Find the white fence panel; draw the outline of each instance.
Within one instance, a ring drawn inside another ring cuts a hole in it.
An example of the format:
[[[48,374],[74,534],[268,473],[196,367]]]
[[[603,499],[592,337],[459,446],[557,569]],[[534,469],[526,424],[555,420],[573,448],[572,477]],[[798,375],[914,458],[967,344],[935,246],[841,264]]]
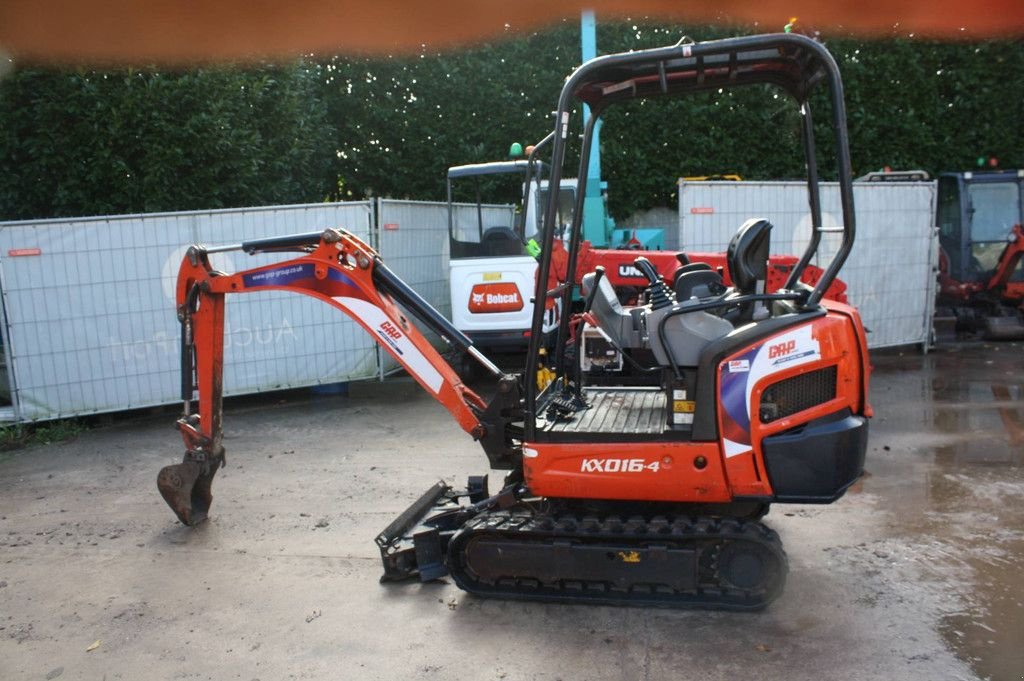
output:
[[[165,404],[179,399],[179,326],[175,316],[174,286],[178,265],[189,243],[234,244],[252,238],[318,230],[328,226],[343,226],[368,239],[373,219],[369,203],[349,203],[0,223],[0,277],[6,317],[4,344],[11,376],[14,417],[21,422]],[[375,346],[372,341],[352,342],[337,338],[366,337],[347,317],[311,298],[277,292],[232,297],[227,306],[225,393],[234,394],[346,380],[376,374]],[[214,265],[227,271],[250,267],[282,257],[215,254]]]
[[[378,250],[388,267],[447,318],[451,317],[449,278],[448,209],[446,203],[387,200],[380,199],[378,205]],[[456,208],[455,223],[467,225],[471,222],[475,231],[477,222],[475,205],[459,204]],[[389,372],[398,367],[398,363],[387,353],[380,352],[382,371]],[[509,212],[507,208],[488,207],[485,211],[485,220],[491,217],[499,217]],[[438,348],[440,340],[417,322],[417,325]]]
[[[937,237],[934,227],[935,184],[930,182],[913,183],[854,183],[854,197],[857,233],[854,247],[839,276],[848,286],[848,299],[858,308],[869,332],[868,341],[871,348],[920,343],[926,345],[930,340],[936,281],[934,272],[937,250]],[[684,251],[724,251],[734,233],[748,218],[763,217],[772,222],[771,253],[800,256],[811,235],[811,221],[804,182],[679,182],[679,243]],[[842,224],[837,183],[822,183],[821,193],[824,227]],[[834,256],[841,238],[836,234],[824,234],[815,264],[824,268]]]

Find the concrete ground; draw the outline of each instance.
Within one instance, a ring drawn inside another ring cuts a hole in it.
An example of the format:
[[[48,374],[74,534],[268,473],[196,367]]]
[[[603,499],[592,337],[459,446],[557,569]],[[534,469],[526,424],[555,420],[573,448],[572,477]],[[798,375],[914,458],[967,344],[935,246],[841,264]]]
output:
[[[228,466],[217,478],[212,519],[195,530],[179,525],[156,492],[156,471],[180,458],[180,438],[172,428],[173,414],[128,419],[83,433],[73,441],[8,453],[0,463],[0,679],[508,679],[979,679],[1020,680],[1024,668],[1024,395],[1021,344],[951,346],[928,355],[889,353],[874,357],[872,432],[866,478],[834,506],[776,506],[765,520],[783,536],[792,568],[784,595],[762,613],[746,614],[517,603],[469,597],[450,583],[382,585],[374,535],[439,476],[455,483],[483,470],[484,455],[439,406],[407,380],[352,385],[350,397],[317,398],[303,392],[229,403],[225,419]]]

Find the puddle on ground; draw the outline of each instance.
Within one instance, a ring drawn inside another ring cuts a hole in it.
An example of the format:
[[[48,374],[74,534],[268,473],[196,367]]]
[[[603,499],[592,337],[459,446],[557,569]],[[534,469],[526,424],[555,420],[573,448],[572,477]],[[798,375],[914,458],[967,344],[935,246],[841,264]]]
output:
[[[910,545],[931,547],[928,557],[917,557],[925,566],[930,561],[944,564],[926,571],[939,587],[956,596],[957,611],[942,613],[939,629],[946,642],[982,679],[1024,679],[1024,535],[1024,344],[965,343],[943,347],[928,355],[892,352],[873,354],[872,403],[876,410],[867,466],[874,474],[863,481],[862,490],[878,496],[880,507],[891,510],[893,537]]]
[[[1004,679],[1019,679],[1024,677],[1024,615],[1020,556],[1024,554],[1024,542],[1019,541],[1003,547],[1009,554],[1018,557],[1016,561],[1001,558],[986,561],[970,560],[974,569],[973,590],[978,597],[966,612],[947,615],[943,618],[940,629],[941,634],[962,659],[968,662],[980,677],[997,681]]]

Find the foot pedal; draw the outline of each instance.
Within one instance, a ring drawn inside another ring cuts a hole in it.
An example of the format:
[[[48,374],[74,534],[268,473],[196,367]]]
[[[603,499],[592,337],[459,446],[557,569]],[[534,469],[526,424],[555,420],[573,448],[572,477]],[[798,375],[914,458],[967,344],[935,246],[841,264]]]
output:
[[[553,397],[547,408],[547,417],[552,420],[569,420],[578,412],[587,409],[588,405],[580,396],[567,392],[563,392]]]

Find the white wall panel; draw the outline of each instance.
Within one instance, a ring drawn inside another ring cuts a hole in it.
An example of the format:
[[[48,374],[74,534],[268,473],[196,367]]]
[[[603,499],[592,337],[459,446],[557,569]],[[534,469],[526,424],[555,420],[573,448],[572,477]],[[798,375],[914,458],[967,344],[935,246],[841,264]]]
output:
[[[929,344],[936,283],[935,268],[938,241],[934,226],[935,183],[928,182],[914,183],[854,183],[856,237],[853,250],[838,277],[848,285],[848,299],[859,309],[868,334],[869,346],[875,348],[908,344]],[[724,251],[736,230],[749,218],[762,217],[772,221],[771,254],[801,255],[811,235],[811,222],[805,183],[799,182],[679,182],[679,242],[685,251]],[[837,183],[823,183],[821,188],[824,226],[838,226],[842,221]],[[824,234],[815,265],[826,267],[835,253],[842,238],[837,234]]]

